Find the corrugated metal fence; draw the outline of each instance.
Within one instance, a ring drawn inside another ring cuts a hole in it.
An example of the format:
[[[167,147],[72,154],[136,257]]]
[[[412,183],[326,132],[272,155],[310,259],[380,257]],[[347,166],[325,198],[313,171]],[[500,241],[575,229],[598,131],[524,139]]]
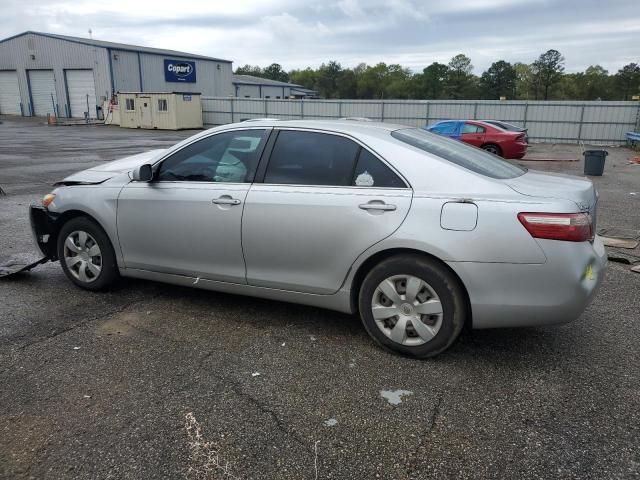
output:
[[[640,128],[640,102],[604,101],[583,102],[563,101],[478,101],[440,100],[436,101],[364,100],[305,100],[211,97],[202,97],[204,124],[210,126],[236,122],[252,118],[266,117],[284,119],[334,119],[344,117],[366,117],[373,120],[417,126],[422,126],[446,119],[498,119],[526,127],[531,141],[535,142],[609,144],[624,143],[624,133]]]

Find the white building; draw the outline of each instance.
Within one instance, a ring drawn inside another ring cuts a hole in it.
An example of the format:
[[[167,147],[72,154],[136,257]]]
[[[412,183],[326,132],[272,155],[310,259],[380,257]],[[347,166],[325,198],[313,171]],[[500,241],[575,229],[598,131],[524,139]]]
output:
[[[44,116],[51,114],[60,117],[96,118],[100,105],[118,91],[137,92],[170,92],[175,91],[200,93],[204,96],[233,96],[232,61],[181,52],[123,44],[91,39],[28,31],[0,41],[0,114]]]

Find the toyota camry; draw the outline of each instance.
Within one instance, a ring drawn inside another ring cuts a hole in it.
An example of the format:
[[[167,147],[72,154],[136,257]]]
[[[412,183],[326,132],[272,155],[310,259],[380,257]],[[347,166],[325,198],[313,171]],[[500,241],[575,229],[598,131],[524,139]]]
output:
[[[381,347],[419,358],[434,356],[451,346],[465,325],[475,328],[512,327],[554,324],[576,320],[591,301],[603,277],[606,260],[603,245],[595,233],[597,194],[591,182],[584,178],[531,171],[479,149],[417,128],[361,121],[281,121],[268,119],[226,125],[204,131],[167,149],[147,152],[86,170],[66,178],[30,212],[35,239],[47,259],[58,260],[69,280],[85,290],[103,290],[123,276],[311,305],[359,315],[367,332]]]

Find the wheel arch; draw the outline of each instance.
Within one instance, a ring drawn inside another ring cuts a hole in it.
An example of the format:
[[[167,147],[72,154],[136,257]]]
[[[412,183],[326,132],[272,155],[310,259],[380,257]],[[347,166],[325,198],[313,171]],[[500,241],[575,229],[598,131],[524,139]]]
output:
[[[485,147],[489,146],[493,146],[497,148],[501,156],[502,155],[504,154],[504,150],[501,145],[495,142],[491,141],[487,141],[482,144],[480,148],[484,149]]]
[[[445,262],[437,257],[422,250],[412,248],[400,247],[396,247],[383,250],[376,252],[370,256],[360,264],[352,278],[351,284],[350,295],[351,311],[357,314],[359,310],[358,303],[358,297],[364,279],[371,269],[383,261],[394,256],[413,255],[421,256],[440,265],[449,272],[457,280],[464,295],[467,312],[465,324],[465,328],[471,327],[472,323],[472,311],[469,294],[465,285],[457,273]]]
[[[113,240],[109,235],[107,230],[97,218],[86,211],[75,209],[70,209],[58,215],[53,224],[53,230],[51,233],[52,238],[55,239],[53,250],[54,254],[57,260],[57,239],[61,229],[62,229],[63,225],[74,218],[85,217],[96,223],[100,227],[111,242],[115,251],[115,245]]]

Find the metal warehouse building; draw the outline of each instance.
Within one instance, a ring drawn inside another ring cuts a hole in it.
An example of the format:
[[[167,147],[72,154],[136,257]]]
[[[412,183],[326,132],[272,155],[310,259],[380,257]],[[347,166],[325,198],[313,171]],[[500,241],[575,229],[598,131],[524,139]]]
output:
[[[232,61],[168,50],[115,43],[105,41],[29,31],[0,41],[0,114],[45,116],[50,113],[60,117],[85,118],[85,111],[90,118],[96,118],[99,106],[113,94],[119,91],[156,92],[195,92],[210,96],[229,96],[234,95]]]
[[[304,98],[318,98],[316,91],[307,89],[299,85],[248,75],[233,75],[233,82],[235,90],[234,96],[241,98],[262,98],[271,99]]]

